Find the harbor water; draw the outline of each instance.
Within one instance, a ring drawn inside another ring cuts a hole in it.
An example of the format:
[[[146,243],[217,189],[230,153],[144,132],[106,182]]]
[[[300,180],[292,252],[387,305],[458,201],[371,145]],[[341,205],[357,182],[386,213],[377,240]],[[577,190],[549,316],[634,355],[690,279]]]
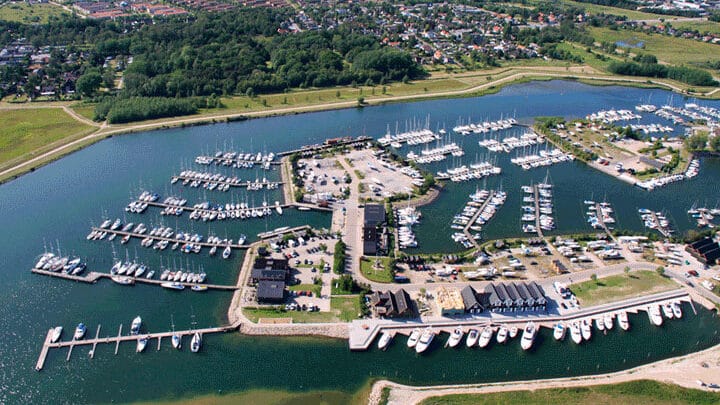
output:
[[[105,280],[91,286],[37,275],[28,272],[45,246],[86,260],[90,271],[108,272],[114,257],[140,260],[156,271],[160,265],[205,271],[212,284],[235,284],[243,252],[235,251],[229,260],[208,256],[206,248],[199,256],[142,248],[137,240],[127,243],[84,240],[92,225],[97,226],[105,217],[236,239],[242,233],[254,241],[257,233],[283,226],[309,224],[319,229],[330,225],[330,214],[286,209],[284,215],[244,221],[206,222],[189,220],[187,215],[163,218],[155,208],[141,215],[124,212],[125,205],[144,190],[186,198],[189,204],[205,201],[217,203],[246,202],[253,207],[281,199],[281,191],[209,191],[169,184],[171,176],[187,169],[231,173],[245,179],[280,179],[276,168],[268,172],[258,169],[238,170],[193,164],[195,156],[225,149],[275,153],[339,136],[383,136],[387,130],[430,117],[431,129],[450,129],[462,120],[483,121],[512,116],[524,123],[536,116],[582,117],[602,109],[630,109],[642,103],[688,102],[666,91],[616,87],[595,87],[564,81],[526,83],[505,88],[497,94],[478,98],[438,100],[307,114],[141,133],[107,139],[0,186],[2,266],[0,330],[0,403],[88,403],[179,398],[263,388],[296,391],[326,390],[355,391],[371,378],[384,377],[411,384],[460,383],[577,375],[612,371],[705,348],[718,342],[718,321],[711,312],[699,308],[697,317],[687,305],[683,321],[667,321],[662,328],[649,327],[645,313],[632,317],[633,329],[628,333],[613,331],[583,346],[553,342],[549,331],[543,331],[534,351],[524,354],[516,342],[486,350],[442,350],[443,336],[427,355],[417,356],[399,338],[388,351],[349,352],[346,341],[307,338],[245,337],[234,334],[206,336],[201,354],[173,350],[167,341],[159,353],[152,341],[144,354],[136,354],[134,344],[122,344],[116,357],[113,345],[99,345],[93,360],[84,348],[76,348],[68,362],[66,350],[51,350],[42,373],[33,370],[47,328],[62,324],[67,340],[77,322],[85,322],[91,337],[101,323],[100,337],[116,335],[121,322],[126,332],[133,317],[141,315],[148,331],[170,331],[171,316],[177,329],[189,329],[194,319],[199,327],[224,325],[231,292],[168,291],[151,285],[120,286]],[[685,213],[693,203],[715,206],[719,193],[720,161],[702,158],[700,176],[648,193],[575,162],[526,171],[509,163],[512,154],[489,154],[476,144],[483,135],[452,135],[452,140],[463,146],[466,156],[428,166],[433,172],[481,158],[496,158],[504,174],[481,181],[447,185],[436,202],[422,208],[423,222],[417,229],[420,252],[448,251],[460,248],[450,238],[450,221],[477,186],[507,190],[509,199],[483,232],[486,239],[520,235],[520,186],[549,177],[555,185],[557,233],[591,231],[584,221],[582,201],[590,198],[612,202],[620,229],[643,230],[636,208],[643,207],[666,211],[678,232],[694,227]],[[699,101],[703,105],[718,107],[719,102]]]

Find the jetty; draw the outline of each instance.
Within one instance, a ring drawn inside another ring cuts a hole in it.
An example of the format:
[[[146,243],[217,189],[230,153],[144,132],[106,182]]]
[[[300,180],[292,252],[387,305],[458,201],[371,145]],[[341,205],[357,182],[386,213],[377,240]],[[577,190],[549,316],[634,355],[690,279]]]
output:
[[[482,214],[487,206],[492,200],[495,195],[495,191],[491,190],[488,196],[482,204],[480,208],[475,212],[463,229],[463,232],[470,243],[472,243],[475,248],[479,248],[480,246],[470,233],[469,231],[471,226],[473,226],[478,217]]]
[[[544,238],[543,232],[541,227],[540,218],[539,194],[538,185],[533,185],[533,190],[535,209],[535,224],[537,233],[539,238]]]
[[[83,283],[94,284],[99,280],[104,278],[108,279],[112,279],[112,275],[108,273],[96,272],[92,271],[83,276],[67,274],[62,272],[55,272],[33,268],[30,272],[37,274],[59,278]],[[189,287],[196,285],[206,286],[209,289],[231,291],[239,288],[235,285],[221,285],[201,283],[183,282],[173,282]],[[140,283],[160,286],[165,283],[173,281],[167,281],[151,279],[141,277],[123,276],[131,280],[130,286],[135,283]]]
[[[169,243],[177,243],[182,244],[189,243],[203,247],[224,247],[228,246],[232,249],[245,249],[249,248],[250,244],[236,244],[216,243],[204,241],[200,242],[191,242],[183,239],[179,239],[171,237],[165,237],[156,235],[152,236],[142,233],[138,233],[130,231],[114,230],[97,227],[91,227],[92,231],[110,234],[115,234],[118,236],[128,236],[132,238],[137,238],[141,239],[150,238],[154,241],[161,241],[165,240]]]
[[[230,211],[243,211],[247,212],[255,210],[271,209],[274,212],[276,205],[271,205],[255,207],[248,207],[235,210],[229,210],[221,209],[201,208],[192,206],[173,204],[169,204],[161,202],[156,202],[136,200],[129,204],[147,204],[148,206],[160,208],[164,209],[179,210],[183,213],[186,211],[191,212],[198,212],[201,216],[205,214],[217,214],[222,212],[227,213]],[[261,217],[240,217],[232,218],[228,216],[224,219],[242,219],[263,218]],[[284,209],[294,206],[293,204],[279,204],[280,207]],[[166,215],[172,215],[171,213]]]
[[[272,231],[269,231],[257,234],[260,239],[269,239],[278,236],[286,234],[309,230],[311,227],[308,225],[299,226],[290,228],[279,228]]]
[[[242,154],[236,155],[232,155],[235,157],[229,157],[225,154],[233,152],[227,152],[219,156],[200,155],[195,158],[195,163],[203,165],[208,165],[213,164],[218,166],[235,167],[234,165],[242,166],[240,168],[254,168],[255,165],[280,165],[280,161],[269,161],[265,159],[259,161],[257,160],[247,159],[241,158]]]
[[[305,146],[299,149],[284,151],[277,154],[279,156],[288,156],[297,153],[303,156],[308,156],[332,148],[344,146],[358,146],[366,142],[372,142],[374,138],[367,136],[360,136],[356,138],[349,137],[328,139],[322,144],[320,144]]]
[[[192,329],[188,330],[151,333],[147,333],[136,335],[122,335],[122,324],[116,336],[99,337],[100,326],[98,326],[96,337],[92,339],[73,340],[67,341],[51,342],[53,329],[49,329],[43,344],[35,369],[40,372],[43,368],[50,349],[65,348],[69,348],[68,352],[67,361],[71,356],[73,348],[77,346],[92,346],[92,350],[91,355],[94,355],[95,348],[99,344],[115,344],[115,354],[118,354],[119,343],[130,341],[135,342],[140,338],[146,338],[149,340],[158,339],[158,350],[163,337],[171,337],[176,334],[182,338],[186,336],[191,336],[198,332],[202,335],[216,333],[230,332],[237,329],[238,325],[229,325],[225,326],[200,329]]]
[[[171,183],[173,184],[182,181],[182,185],[190,185],[192,188],[195,181],[197,185],[203,184],[206,189],[212,190],[220,186],[226,186],[220,191],[225,191],[230,187],[247,188],[251,190],[260,190],[264,187],[269,189],[276,188],[285,183],[281,181],[266,181],[262,182],[256,181],[243,181],[239,180],[216,178],[218,179],[200,177],[208,174],[206,173],[193,172],[193,175],[184,173],[171,176]]]

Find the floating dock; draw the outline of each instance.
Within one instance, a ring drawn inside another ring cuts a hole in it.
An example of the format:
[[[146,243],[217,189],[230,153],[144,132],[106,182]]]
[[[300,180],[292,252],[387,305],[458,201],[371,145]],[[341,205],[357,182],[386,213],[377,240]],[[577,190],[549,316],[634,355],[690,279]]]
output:
[[[491,190],[488,196],[481,206],[468,222],[463,229],[463,232],[468,240],[473,244],[475,248],[479,248],[480,246],[470,233],[469,230],[471,226],[473,226],[478,217],[479,217],[495,195],[495,191]]]
[[[234,325],[201,329],[193,329],[189,330],[139,334],[140,335],[122,335],[122,326],[121,324],[117,335],[113,337],[108,336],[103,338],[98,337],[100,326],[94,339],[81,340],[61,341],[53,343],[51,341],[53,329],[49,329],[42,347],[35,369],[40,372],[43,369],[49,350],[55,348],[69,347],[67,359],[69,361],[73,347],[92,345],[92,350],[91,355],[93,355],[97,344],[115,344],[115,354],[117,354],[120,342],[134,341],[136,342],[139,338],[158,339],[158,351],[162,337],[170,337],[175,334],[180,335],[181,339],[186,336],[191,336],[198,332],[202,335],[214,333],[222,333],[236,330],[238,327]]]
[[[128,231],[114,230],[97,227],[91,227],[92,231],[104,232],[108,234],[115,234],[118,236],[129,236],[132,238],[137,238],[141,239],[150,238],[155,242],[165,240],[171,243],[177,243],[182,244],[191,243],[194,245],[199,245],[202,247],[214,247],[223,248],[229,245],[231,249],[245,249],[249,248],[250,244],[236,244],[214,243],[205,241],[201,242],[192,242],[169,237],[153,236],[143,233],[144,234]]]
[[[146,204],[152,207],[178,209],[182,210],[183,213],[187,211],[191,213],[197,210],[201,215],[214,213],[216,214],[222,212],[227,213],[230,211],[224,210],[209,209],[197,208],[185,205],[176,205],[159,202],[155,202],[135,200],[129,204]],[[271,205],[256,207],[250,207],[234,210],[231,211],[246,211],[269,209],[277,215],[277,213],[275,209],[276,205]],[[257,219],[263,218],[265,217],[242,217],[232,218],[228,216],[224,219],[236,220]],[[294,206],[293,204],[280,204],[279,206],[284,209]]]
[[[39,269],[31,269],[32,273],[54,277],[91,284],[95,283],[100,279],[106,278],[111,279],[112,275],[108,273],[94,272],[89,272],[84,276],[72,275],[61,272],[55,272]],[[128,277],[133,280],[131,284],[140,283],[155,285],[159,285],[170,282],[182,284],[187,287],[191,287],[195,285],[205,286],[209,289],[230,291],[238,289],[237,285],[219,285],[202,283],[178,282],[163,280],[150,279],[141,277],[121,276],[122,277]]]
[[[309,225],[304,225],[302,226],[295,227],[284,229],[278,229],[271,231],[260,233],[257,236],[261,239],[267,239],[286,234],[293,233],[301,231],[308,230],[311,228]]]
[[[269,187],[276,188],[285,183],[281,181],[263,182],[258,182],[246,181],[238,182],[223,180],[202,179],[191,176],[179,174],[171,176],[171,182],[174,183],[181,181],[195,182],[196,181],[202,184],[214,184],[218,186],[224,186],[242,188],[248,188],[254,185],[258,186],[257,190],[261,190]]]

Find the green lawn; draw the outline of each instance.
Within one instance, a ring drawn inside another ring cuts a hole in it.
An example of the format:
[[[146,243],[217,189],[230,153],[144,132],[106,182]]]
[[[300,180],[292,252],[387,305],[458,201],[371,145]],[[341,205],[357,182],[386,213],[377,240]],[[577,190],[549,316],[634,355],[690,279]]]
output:
[[[82,103],[71,106],[72,110],[73,110],[78,114],[90,120],[93,120],[95,115],[95,104],[86,104]]]
[[[374,282],[385,283],[393,283],[393,274],[385,269],[385,264],[392,259],[388,258],[378,258],[372,257],[370,258],[362,258],[360,265],[361,273],[368,279]],[[382,268],[376,269],[374,266],[376,260],[380,260]]]
[[[715,22],[711,21],[704,21],[674,22],[669,20],[670,25],[676,29],[685,30],[696,30],[702,34],[709,33],[720,34],[720,23]]]
[[[676,65],[698,62],[704,62],[711,58],[718,53],[718,46],[711,44],[689,39],[678,38],[657,34],[650,34],[638,32],[621,30],[616,31],[605,28],[598,28],[594,27],[589,29],[596,41],[600,42],[604,41],[614,43],[621,41],[631,44],[642,42],[644,43],[644,49],[634,48],[630,48],[628,52],[635,53],[648,53],[656,56],[660,61]]]
[[[575,294],[581,305],[587,307],[658,292],[666,291],[679,288],[678,284],[673,281],[669,278],[662,276],[653,271],[639,271],[625,274],[601,278],[596,281],[591,280],[584,282],[573,284],[569,286],[570,290]]]
[[[641,380],[617,384],[567,388],[547,389],[531,391],[516,391],[500,393],[468,394],[462,394],[428,398],[420,404],[427,405],[438,405],[443,404],[466,405],[499,404],[511,405],[554,404],[590,405],[603,404],[644,404],[665,405],[696,404],[715,404],[720,403],[720,394],[717,393],[685,388],[674,385],[647,380]]]
[[[11,110],[0,111],[0,169],[15,163],[21,159],[25,159],[49,149],[54,142],[70,140],[91,132],[93,127],[81,123],[74,119],[59,108],[39,108],[35,109]]]
[[[256,323],[261,318],[292,318],[294,323],[327,323],[343,321],[349,321],[357,318],[361,310],[359,296],[346,296],[344,297],[331,297],[331,310],[328,312],[286,311],[281,309],[269,308],[245,308],[243,312],[247,318]]]
[[[50,4],[35,4],[29,5],[25,3],[6,3],[0,7],[0,20],[10,21],[28,24],[44,24],[48,22],[50,16],[58,16],[69,13],[60,7]]]

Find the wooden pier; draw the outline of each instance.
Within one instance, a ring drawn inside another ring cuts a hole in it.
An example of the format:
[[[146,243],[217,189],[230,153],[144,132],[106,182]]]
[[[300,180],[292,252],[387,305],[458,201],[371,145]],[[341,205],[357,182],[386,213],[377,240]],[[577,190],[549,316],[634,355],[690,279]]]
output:
[[[176,205],[159,202],[141,201],[137,200],[130,203],[131,204],[147,204],[148,206],[162,208],[164,209],[169,208],[182,210],[183,213],[187,211],[191,213],[197,211],[201,214],[207,214],[225,212],[226,214],[230,211],[223,210],[196,208],[185,205]],[[267,205],[269,206],[251,207],[236,210],[245,211],[269,209],[276,214],[277,214],[275,209],[276,205]],[[224,219],[233,220],[259,219],[265,217],[242,217],[232,218],[228,216]],[[293,206],[293,204],[280,204],[281,209],[288,208]],[[215,220],[223,221],[223,219],[216,218]]]
[[[89,272],[84,276],[71,275],[61,272],[55,272],[39,269],[31,269],[32,273],[38,274],[91,284],[95,284],[98,280],[103,278],[112,279],[112,275],[108,273],[94,272]],[[205,286],[209,289],[230,291],[238,289],[238,287],[234,285],[220,285],[200,283],[182,282],[176,282],[190,288],[195,285]],[[171,282],[175,283],[175,282],[166,280],[158,280],[141,277],[121,276],[119,277],[129,277],[135,283],[141,283],[161,286],[164,283]]]
[[[366,142],[373,141],[373,138],[368,136],[360,136],[356,138],[342,139],[326,139],[324,144],[305,146],[299,149],[284,151],[277,154],[279,157],[288,156],[297,153],[301,154],[302,156],[306,156],[329,149],[342,146],[355,146]]]
[[[237,329],[237,325],[232,325],[210,328],[152,333],[148,333],[136,335],[122,335],[122,323],[118,331],[118,335],[113,337],[99,337],[100,326],[98,326],[96,337],[94,339],[62,341],[51,343],[53,329],[49,329],[43,344],[35,369],[40,372],[43,368],[49,351],[49,349],[69,347],[67,358],[68,362],[71,356],[72,350],[75,346],[92,346],[91,357],[94,357],[95,348],[99,344],[115,344],[115,354],[118,355],[119,346],[121,342],[136,341],[140,338],[154,339],[158,339],[158,349],[159,351],[162,337],[170,337],[175,334],[179,335],[181,339],[186,336],[191,336],[198,332],[202,335],[214,333],[229,332]]]
[[[539,189],[537,185],[533,185],[534,198],[535,204],[535,222],[536,230],[538,237],[543,238],[544,237],[540,222],[540,217],[539,194]]]
[[[468,240],[472,243],[475,248],[479,248],[480,246],[470,233],[469,230],[479,216],[491,201],[495,195],[495,191],[491,190],[487,198],[465,226],[463,229],[463,232]]]
[[[671,236],[672,232],[669,227],[664,227],[660,225],[660,221],[657,216],[657,214],[653,211],[651,211],[650,215],[651,215],[655,224],[657,224],[657,228],[656,229],[663,237],[668,238]]]
[[[92,227],[91,230],[94,231],[104,232],[108,234],[115,234],[122,237],[127,236],[140,239],[151,238],[154,242],[166,240],[170,243],[177,243],[182,244],[191,243],[194,245],[199,245],[202,247],[213,247],[224,248],[229,245],[231,249],[246,249],[250,246],[247,244],[235,244],[211,243],[206,241],[200,242],[191,242],[170,237],[164,237],[156,235],[151,237],[149,234],[144,234],[128,231],[114,230],[96,227]]]

